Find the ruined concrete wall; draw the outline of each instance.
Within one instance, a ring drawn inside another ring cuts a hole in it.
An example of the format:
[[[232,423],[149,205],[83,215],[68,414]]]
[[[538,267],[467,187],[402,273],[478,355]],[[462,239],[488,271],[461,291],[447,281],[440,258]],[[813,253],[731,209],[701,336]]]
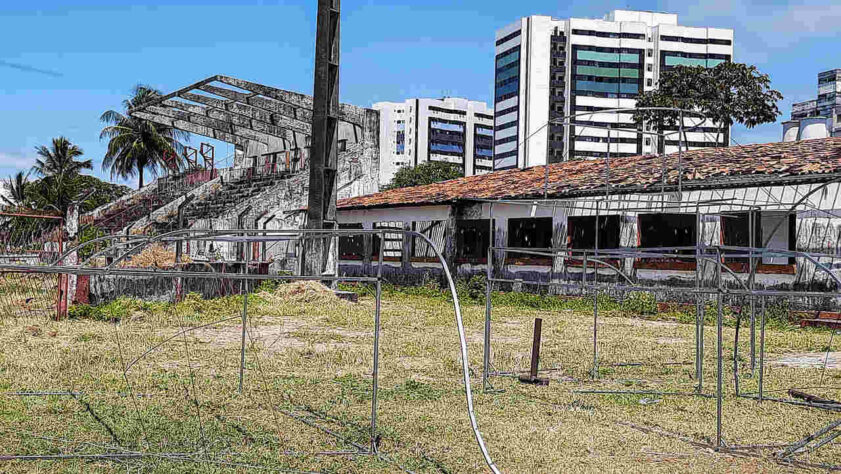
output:
[[[242,227],[248,229],[301,229],[305,223],[303,211],[307,205],[309,170],[304,170],[251,198],[238,203],[222,215],[215,218],[199,220],[191,228],[222,230]],[[377,111],[357,108],[356,123],[341,121],[339,128],[340,151],[337,181],[339,199],[378,192],[379,144],[379,115]],[[276,242],[265,245],[258,244],[256,249],[251,249],[253,258],[259,258],[264,261],[271,261],[275,270],[293,271],[297,264],[297,250],[290,247],[289,242]],[[238,259],[238,247],[236,243],[215,243],[214,253],[226,260]],[[199,245],[190,245],[190,252],[194,257],[210,250]],[[248,153],[265,153],[263,144],[254,148],[249,146]]]

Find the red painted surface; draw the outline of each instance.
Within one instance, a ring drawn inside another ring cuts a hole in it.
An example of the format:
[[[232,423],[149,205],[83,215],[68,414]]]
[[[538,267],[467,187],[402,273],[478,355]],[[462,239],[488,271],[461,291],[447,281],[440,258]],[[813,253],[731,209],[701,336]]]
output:
[[[81,275],[77,277],[76,291],[73,299],[73,303],[80,304],[90,304],[90,275]]]

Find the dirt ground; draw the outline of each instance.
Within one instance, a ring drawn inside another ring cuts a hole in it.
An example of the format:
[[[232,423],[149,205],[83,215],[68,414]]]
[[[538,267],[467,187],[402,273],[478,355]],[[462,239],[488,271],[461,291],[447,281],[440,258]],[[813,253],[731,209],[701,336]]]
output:
[[[260,469],[301,472],[487,472],[468,420],[453,308],[447,299],[387,294],[383,302],[376,439],[380,456],[360,454],[369,447],[372,389],[374,300],[366,296],[355,304],[321,295],[313,300],[296,295],[257,294],[250,297],[242,393],[239,389],[241,297],[206,302],[191,300],[176,305],[124,303],[128,315],[117,322],[90,320],[51,321],[43,317],[4,317],[0,322],[0,472],[242,472]],[[482,352],[484,305],[463,305],[476,416],[491,456],[502,472],[751,472],[826,471],[826,465],[841,464],[841,450],[835,441],[781,461],[775,455],[794,442],[837,419],[836,413],[734,396],[734,329],[724,328],[724,397],[722,436],[727,449],[716,451],[715,355],[716,330],[705,327],[702,396],[695,396],[695,326],[669,321],[644,319],[632,314],[603,312],[598,322],[598,370],[593,378],[593,312],[543,311],[511,307],[493,308],[491,390],[482,391]],[[824,370],[830,332],[782,328],[768,331],[764,385],[768,397],[786,398],[791,387],[827,398],[841,400],[841,352],[831,352]],[[521,385],[514,376],[529,368],[533,320],[543,318],[542,375],[551,379],[548,386]],[[758,390],[758,367],[751,371],[749,333],[742,327],[737,356],[741,394]],[[3,455],[60,456],[64,459],[4,460]],[[82,457],[107,453],[115,459]]]

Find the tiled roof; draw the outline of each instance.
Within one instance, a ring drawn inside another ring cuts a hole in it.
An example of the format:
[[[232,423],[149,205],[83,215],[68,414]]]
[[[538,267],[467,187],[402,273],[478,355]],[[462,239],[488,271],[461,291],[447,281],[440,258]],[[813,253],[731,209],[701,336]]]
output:
[[[832,179],[831,174],[841,173],[841,137],[809,140],[693,150],[682,153],[682,184],[684,189],[757,185],[797,180],[820,182]],[[489,199],[530,199],[543,197],[546,165],[522,169],[513,169],[451,180],[435,184],[390,190],[374,194],[340,200],[337,207],[344,209],[440,204],[464,200]],[[647,155],[610,159],[610,193],[652,192],[661,190],[663,169],[665,164],[667,189],[674,189],[678,182],[678,153],[665,156]],[[606,174],[605,160],[587,160],[549,164],[547,198],[565,198],[590,194],[603,193]]]

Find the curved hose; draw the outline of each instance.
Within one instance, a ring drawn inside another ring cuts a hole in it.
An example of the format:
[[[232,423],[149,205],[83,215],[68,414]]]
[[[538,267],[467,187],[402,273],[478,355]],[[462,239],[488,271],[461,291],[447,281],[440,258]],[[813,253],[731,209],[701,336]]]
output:
[[[453,279],[447,264],[442,255],[432,241],[425,235],[415,232],[403,232],[406,234],[412,234],[421,238],[427,242],[434,251],[441,264],[447,280],[453,299],[456,321],[459,334],[462,363],[463,377],[467,402],[468,414],[474,435],[484,458],[491,471],[495,474],[500,474],[499,470],[491,458],[482,436],[479,430],[474,411],[470,379],[467,347],[464,327],[457,293]]]

